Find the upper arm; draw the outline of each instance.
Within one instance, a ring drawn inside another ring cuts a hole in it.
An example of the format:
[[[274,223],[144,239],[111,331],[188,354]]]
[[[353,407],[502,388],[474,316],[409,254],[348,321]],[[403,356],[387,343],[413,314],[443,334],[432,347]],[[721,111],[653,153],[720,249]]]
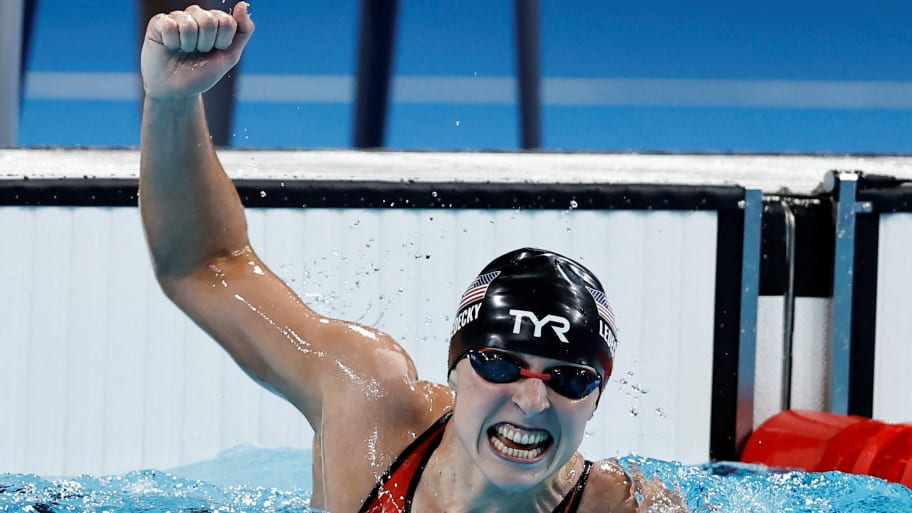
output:
[[[412,361],[400,346],[385,333],[355,324],[326,318],[313,311],[278,277],[270,271],[249,247],[245,251],[214,260],[208,265],[180,279],[159,278],[162,288],[171,299],[216,340],[251,377],[287,399],[303,412],[315,429],[319,426],[327,389],[352,395],[371,394],[371,388],[388,379],[415,381],[416,373]]]

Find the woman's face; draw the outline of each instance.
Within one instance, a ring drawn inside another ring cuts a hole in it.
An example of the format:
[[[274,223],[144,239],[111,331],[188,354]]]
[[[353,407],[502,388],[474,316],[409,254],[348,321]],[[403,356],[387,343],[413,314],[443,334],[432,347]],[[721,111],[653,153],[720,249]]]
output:
[[[456,392],[455,412],[452,421],[457,436],[483,473],[491,483],[506,491],[519,492],[538,484],[562,468],[577,450],[584,436],[586,423],[594,412],[600,391],[598,389],[581,399],[572,399],[561,395],[549,388],[541,379],[524,377],[512,383],[491,383],[475,372],[468,358],[463,358],[455,367],[451,382]],[[503,351],[527,363],[529,371],[540,372],[555,366],[574,365],[564,361],[531,355]]]

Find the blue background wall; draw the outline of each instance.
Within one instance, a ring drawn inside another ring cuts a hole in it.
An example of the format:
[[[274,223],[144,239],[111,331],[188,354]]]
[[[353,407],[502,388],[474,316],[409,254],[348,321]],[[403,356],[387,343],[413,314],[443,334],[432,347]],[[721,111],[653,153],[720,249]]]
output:
[[[912,3],[883,0],[866,5],[847,1],[688,2],[678,1],[541,0],[541,65],[544,80],[543,143],[548,150],[893,153],[912,152],[912,31],[908,31]],[[512,0],[402,0],[394,74],[410,79],[410,88],[399,88],[388,114],[387,147],[406,149],[515,149],[519,146],[518,115],[510,78],[515,71]],[[242,75],[332,76],[350,85],[355,78],[359,1],[258,0],[251,3],[257,30],[242,63]],[[31,72],[135,72],[138,67],[138,22],[134,2],[40,0],[29,67]],[[53,80],[51,90],[30,84],[23,106],[19,138],[22,145],[130,146],[138,144],[139,86],[127,84],[128,94],[105,98],[66,78]],[[351,87],[290,100],[240,94],[232,145],[246,147],[349,147],[353,116]],[[569,88],[562,78],[585,79],[572,82],[588,93]],[[435,92],[435,100],[422,100],[421,91]]]

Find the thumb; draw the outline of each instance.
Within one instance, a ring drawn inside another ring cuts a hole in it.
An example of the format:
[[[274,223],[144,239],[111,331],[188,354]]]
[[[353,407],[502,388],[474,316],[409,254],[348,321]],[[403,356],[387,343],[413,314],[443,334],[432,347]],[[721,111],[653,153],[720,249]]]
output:
[[[249,3],[241,1],[233,9],[232,14],[238,26],[237,25],[236,39],[243,39],[245,45],[246,41],[254,31],[255,27],[254,23],[250,15],[249,9],[250,7]]]
[[[229,67],[239,62],[242,53],[254,31],[255,27],[249,13],[249,4],[246,2],[239,2],[232,11],[232,15],[237,24],[237,29],[230,45],[227,47],[222,55],[222,59],[231,62]]]

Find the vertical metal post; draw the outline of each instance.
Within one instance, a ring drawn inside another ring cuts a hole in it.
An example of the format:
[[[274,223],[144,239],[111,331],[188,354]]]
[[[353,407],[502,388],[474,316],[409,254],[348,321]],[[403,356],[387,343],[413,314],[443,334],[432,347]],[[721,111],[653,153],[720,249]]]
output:
[[[783,310],[783,330],[782,385],[780,409],[785,410],[791,408],[791,386],[792,380],[795,297],[794,284],[795,280],[796,228],[796,219],[788,200],[782,199],[780,203],[783,209],[785,224],[785,244],[787,271]]]
[[[5,0],[0,3],[0,147],[8,147],[16,145],[18,141],[19,107],[20,97],[20,81],[24,11],[24,0]]]
[[[358,68],[353,146],[357,148],[378,148],[384,145],[385,128],[396,26],[399,0],[362,0],[360,22]]]
[[[856,202],[858,173],[839,172],[828,177],[834,179],[838,194],[835,229],[835,257],[834,261],[832,335],[830,362],[830,411],[834,413],[849,414],[849,385],[851,358],[853,301],[856,214],[871,211],[871,203]]]
[[[538,0],[514,0],[517,49],[517,68],[520,109],[521,141],[523,150],[541,148],[540,113],[539,48],[539,7]]]
[[[763,205],[762,191],[754,189],[747,189],[743,203],[744,216],[743,233],[740,314],[740,329],[738,354],[737,409],[735,427],[735,449],[740,453],[753,428],[753,412],[756,350],[757,322],[759,295],[759,287],[761,240]]]

